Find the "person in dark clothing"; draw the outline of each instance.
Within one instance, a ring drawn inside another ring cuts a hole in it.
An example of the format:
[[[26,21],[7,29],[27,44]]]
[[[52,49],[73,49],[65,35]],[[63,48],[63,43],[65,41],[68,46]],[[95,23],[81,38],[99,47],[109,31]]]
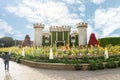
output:
[[[5,70],[9,71],[9,64],[10,56],[8,52],[5,52],[4,56],[3,57],[5,66]]]

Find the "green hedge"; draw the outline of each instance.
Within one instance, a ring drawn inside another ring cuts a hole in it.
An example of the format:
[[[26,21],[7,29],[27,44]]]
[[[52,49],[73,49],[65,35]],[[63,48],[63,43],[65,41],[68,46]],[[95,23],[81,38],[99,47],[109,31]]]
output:
[[[68,31],[64,31],[64,38],[66,45],[68,42]]]
[[[64,40],[62,38],[62,35],[63,37],[62,32],[58,32],[58,40],[60,41]]]
[[[109,38],[104,38],[98,39],[99,41],[100,46],[104,47],[110,44],[113,46],[118,45],[120,45],[120,37],[107,37]]]
[[[53,31],[52,34],[52,47],[55,43],[56,39],[56,32]]]

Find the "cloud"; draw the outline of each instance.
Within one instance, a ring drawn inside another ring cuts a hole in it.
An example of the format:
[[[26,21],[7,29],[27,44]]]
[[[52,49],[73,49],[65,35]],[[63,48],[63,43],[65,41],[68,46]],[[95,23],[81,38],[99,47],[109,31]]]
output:
[[[94,31],[93,27],[89,24],[88,23],[87,34],[87,40],[88,42],[91,34],[91,33],[95,32]]]
[[[33,26],[29,25],[25,26],[27,29],[33,29]]]
[[[19,3],[15,6],[7,6],[6,9],[8,11],[15,14],[16,15],[29,21],[30,22],[34,23],[35,22],[45,23],[43,24],[47,25],[64,25],[62,24],[67,25],[74,25],[78,22],[82,21],[82,19],[80,19],[79,14],[72,12],[70,12],[69,7],[65,4],[67,3],[65,3],[61,1],[62,2],[54,1],[55,0],[51,1],[47,0],[42,1],[42,0],[41,1],[35,0],[24,0],[20,3]],[[82,4],[80,5],[79,6],[79,10],[82,12],[86,11],[85,10],[85,6],[78,0],[62,0],[71,4],[75,3]],[[84,15],[83,13],[80,14],[82,18]]]
[[[120,7],[116,7],[118,8],[114,8],[102,9],[97,9],[95,12],[94,23],[95,21],[95,29],[99,31],[101,31],[101,36],[99,37],[103,37],[110,36],[115,30],[120,29]]]
[[[6,36],[11,36],[11,34],[13,38],[13,36],[18,37],[20,37],[18,36],[23,34],[22,33],[14,29],[12,29],[14,28],[5,21],[1,19],[0,20],[0,38]],[[21,37],[22,37],[23,36],[21,36]]]
[[[95,4],[100,4],[104,2],[106,0],[89,0]]]
[[[120,34],[112,34],[108,37],[120,37]]]
[[[79,8],[80,12],[84,12],[86,9],[85,5],[82,3],[81,3]]]
[[[0,20],[0,30],[1,34],[0,34],[2,38],[5,34],[14,34],[13,29],[10,25],[7,25],[9,24],[1,19]]]
[[[81,1],[79,0],[61,0],[69,4],[81,3]]]

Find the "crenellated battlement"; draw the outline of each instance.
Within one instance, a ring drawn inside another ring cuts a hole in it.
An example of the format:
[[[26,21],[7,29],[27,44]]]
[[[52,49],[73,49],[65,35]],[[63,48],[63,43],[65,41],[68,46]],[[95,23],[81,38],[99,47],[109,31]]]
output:
[[[80,27],[87,27],[87,23],[83,22],[79,23],[76,24],[77,28]]]
[[[48,29],[51,31],[71,31],[71,27],[69,26],[52,26]]]
[[[34,28],[44,28],[44,24],[39,23],[35,23],[33,24]]]

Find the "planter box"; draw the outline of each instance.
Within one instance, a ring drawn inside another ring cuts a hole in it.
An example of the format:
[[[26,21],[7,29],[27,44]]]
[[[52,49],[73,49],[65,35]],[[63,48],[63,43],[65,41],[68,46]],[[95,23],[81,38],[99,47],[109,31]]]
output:
[[[76,70],[75,67],[76,64],[71,64],[57,63],[49,63],[35,62],[26,60],[20,59],[20,63],[25,65],[37,68],[51,69],[60,70]],[[81,68],[81,70],[85,70],[83,71],[88,70],[89,70],[89,68],[90,64],[80,64]],[[106,66],[107,62],[103,62],[104,68],[106,68]],[[17,61],[13,58],[11,58],[11,61]],[[115,62],[118,68],[118,61],[115,61]]]
[[[22,60],[21,58],[20,63],[26,65],[33,67],[39,68],[50,69],[63,70],[75,70],[74,66],[76,65],[72,64],[68,64],[56,63],[46,63],[36,62],[24,60]]]
[[[62,70],[75,70],[75,64],[70,64],[56,63],[47,63],[35,62],[26,60],[22,60],[21,58],[20,63],[26,65],[33,67],[40,68],[49,69]],[[89,64],[81,64],[81,70],[88,70],[89,68]]]
[[[89,64],[81,64],[81,70],[88,70],[89,68]]]

